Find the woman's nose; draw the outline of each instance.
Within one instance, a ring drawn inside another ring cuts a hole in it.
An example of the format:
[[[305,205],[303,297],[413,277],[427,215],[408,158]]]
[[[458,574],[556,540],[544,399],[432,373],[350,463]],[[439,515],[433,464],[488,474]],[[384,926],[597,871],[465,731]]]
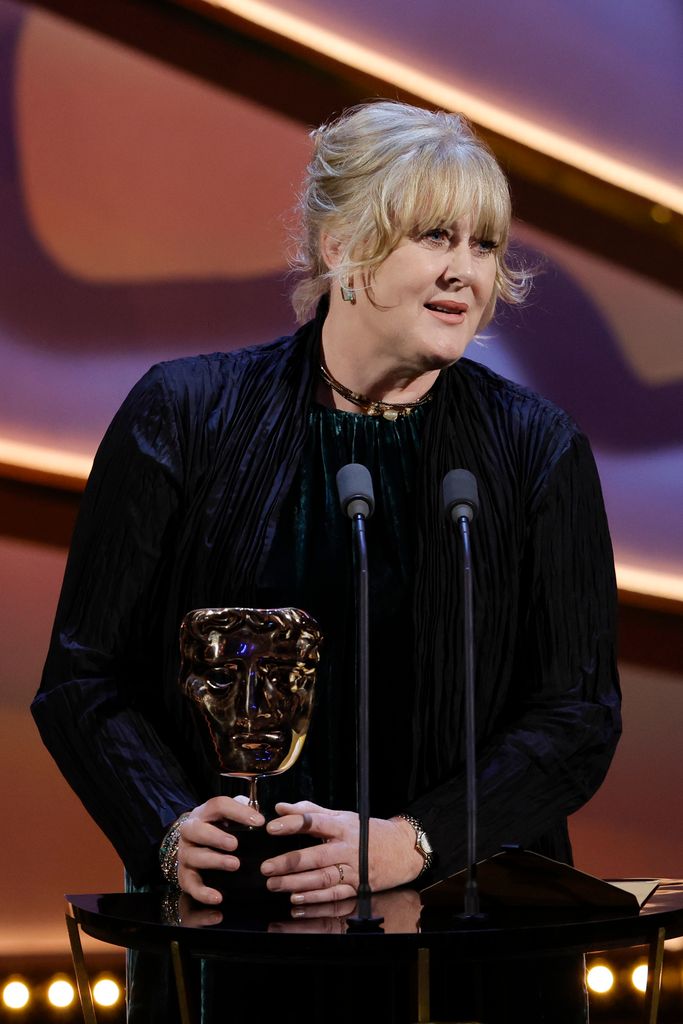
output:
[[[473,254],[468,243],[463,242],[452,248],[449,254],[449,259],[444,276],[449,284],[455,284],[459,282],[463,287],[471,284],[474,276]]]

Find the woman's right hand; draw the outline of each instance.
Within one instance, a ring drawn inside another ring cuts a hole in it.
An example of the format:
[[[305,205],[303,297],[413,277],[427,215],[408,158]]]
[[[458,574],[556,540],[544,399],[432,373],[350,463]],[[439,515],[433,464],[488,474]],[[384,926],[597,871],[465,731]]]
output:
[[[233,854],[239,844],[236,836],[225,829],[226,823],[233,822],[249,827],[259,827],[265,824],[265,817],[248,805],[246,798],[232,798],[225,796],[217,796],[194,808],[180,826],[180,837],[178,847],[178,883],[180,888],[202,904],[219,904],[223,899],[219,891],[205,885],[200,872],[206,869],[236,871],[240,865],[239,858]]]

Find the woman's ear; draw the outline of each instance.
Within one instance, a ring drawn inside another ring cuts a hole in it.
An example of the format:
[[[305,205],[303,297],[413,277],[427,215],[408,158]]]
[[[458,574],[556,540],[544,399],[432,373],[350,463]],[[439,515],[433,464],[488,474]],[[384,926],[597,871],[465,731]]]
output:
[[[328,270],[332,270],[339,266],[344,248],[344,243],[340,238],[327,232],[322,232],[320,238],[320,254]]]

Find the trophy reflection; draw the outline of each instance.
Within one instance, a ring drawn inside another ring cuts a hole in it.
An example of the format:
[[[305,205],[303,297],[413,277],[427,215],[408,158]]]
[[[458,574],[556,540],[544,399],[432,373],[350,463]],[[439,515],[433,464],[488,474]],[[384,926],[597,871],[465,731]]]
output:
[[[184,693],[197,707],[215,754],[216,768],[224,776],[249,779],[249,804],[258,810],[257,783],[262,777],[281,774],[296,762],[305,741],[312,713],[314,689],[322,635],[315,620],[305,612],[294,608],[261,609],[239,608],[198,608],[184,616],[180,634],[181,662],[179,682]]]

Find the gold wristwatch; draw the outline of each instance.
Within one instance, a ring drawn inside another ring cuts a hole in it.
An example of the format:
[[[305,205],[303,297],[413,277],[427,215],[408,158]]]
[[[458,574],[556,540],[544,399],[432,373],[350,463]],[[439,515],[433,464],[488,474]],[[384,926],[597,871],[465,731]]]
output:
[[[416,835],[415,848],[423,857],[424,863],[421,871],[419,877],[431,867],[434,859],[434,850],[422,825],[416,818],[406,813],[402,813],[397,816],[402,818],[408,822],[413,828]]]

